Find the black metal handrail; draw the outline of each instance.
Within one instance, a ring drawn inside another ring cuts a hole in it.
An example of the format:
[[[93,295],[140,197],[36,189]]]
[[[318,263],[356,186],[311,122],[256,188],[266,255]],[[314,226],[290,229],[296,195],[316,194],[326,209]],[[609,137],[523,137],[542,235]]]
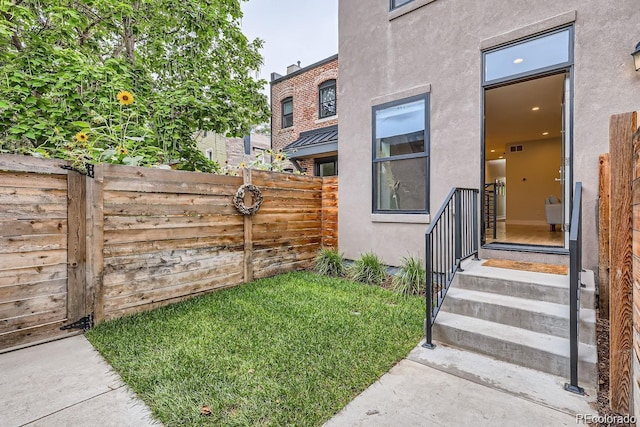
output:
[[[425,347],[433,349],[432,336],[432,328],[447,291],[457,271],[461,271],[461,262],[474,254],[477,260],[478,250],[478,235],[479,217],[478,198],[479,190],[453,187],[445,201],[436,214],[426,232],[426,296]]]
[[[578,365],[580,306],[580,295],[581,283],[580,276],[582,269],[582,232],[581,228],[582,208],[582,182],[577,182],[575,186],[571,216],[570,220],[569,243],[570,261],[569,276],[570,284],[569,288],[570,296],[570,316],[569,320],[570,332],[570,383],[565,384],[565,390],[578,394],[584,394],[584,389],[578,385]]]

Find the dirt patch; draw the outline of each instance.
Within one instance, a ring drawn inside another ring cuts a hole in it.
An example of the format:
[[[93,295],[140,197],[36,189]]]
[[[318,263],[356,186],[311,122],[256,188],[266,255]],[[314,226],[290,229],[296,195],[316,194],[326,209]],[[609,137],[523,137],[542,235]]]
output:
[[[615,412],[610,408],[609,395],[609,321],[605,319],[598,319],[596,327],[597,336],[598,356],[599,387],[597,401],[595,404],[599,415],[604,417],[611,416],[615,417],[622,415]],[[616,426],[623,427],[632,426],[632,424],[624,423],[599,423],[598,427],[612,427]]]
[[[482,263],[483,266],[509,269],[544,273],[564,275],[568,275],[568,266],[551,264],[515,261],[499,259],[490,259]]]

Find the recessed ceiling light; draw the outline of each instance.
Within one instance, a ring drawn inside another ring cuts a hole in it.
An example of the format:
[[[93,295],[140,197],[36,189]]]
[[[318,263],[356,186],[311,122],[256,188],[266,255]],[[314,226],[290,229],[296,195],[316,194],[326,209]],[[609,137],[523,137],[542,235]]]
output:
[[[495,152],[495,149],[493,149],[491,150],[489,151],[493,153]]]
[[[504,156],[499,156],[499,160],[500,159],[504,158]]]
[[[522,58],[517,58],[512,62],[515,64],[520,64],[525,60]]]
[[[549,132],[543,132],[542,135],[547,136],[545,135],[549,135]]]
[[[540,110],[540,107],[536,106],[535,106],[531,108],[532,111],[536,111]]]

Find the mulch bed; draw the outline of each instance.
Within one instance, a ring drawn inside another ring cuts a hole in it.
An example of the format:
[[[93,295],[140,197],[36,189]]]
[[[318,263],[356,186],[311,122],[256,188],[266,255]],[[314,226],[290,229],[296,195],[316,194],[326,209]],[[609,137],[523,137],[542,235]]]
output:
[[[609,395],[609,320],[598,318],[596,328],[597,336],[598,358],[599,386],[598,396],[595,405],[599,415],[604,417],[611,416],[621,416],[610,408]],[[599,423],[598,427],[608,427],[619,426],[621,427],[632,426],[632,424],[624,423]]]

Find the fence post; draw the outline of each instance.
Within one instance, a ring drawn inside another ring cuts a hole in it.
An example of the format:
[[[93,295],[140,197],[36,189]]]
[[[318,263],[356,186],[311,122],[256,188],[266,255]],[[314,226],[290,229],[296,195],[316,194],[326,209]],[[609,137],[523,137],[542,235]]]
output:
[[[86,241],[87,251],[87,268],[86,273],[87,293],[85,298],[86,310],[86,314],[94,312],[94,321],[96,324],[104,320],[104,298],[103,281],[104,259],[103,249],[104,245],[104,214],[103,210],[104,202],[104,165],[98,164],[94,166],[94,178],[86,177],[87,188],[86,205],[86,217],[87,237]]]
[[[245,284],[253,280],[253,253],[252,230],[252,215],[244,215],[244,258],[243,275]],[[244,184],[251,184],[251,169],[246,167],[243,171],[243,180]]]
[[[75,171],[69,171],[67,178],[67,278],[67,317],[70,322],[74,322],[86,315],[85,308],[86,279],[85,275],[86,261],[86,213],[85,201],[86,197],[85,176]]]
[[[633,287],[632,264],[633,251],[632,244],[632,183],[633,135],[637,127],[636,113],[612,115],[610,122],[610,167],[616,174],[615,185],[611,185],[610,206],[610,280],[610,389],[611,408],[617,413],[629,413],[630,407],[631,380],[632,332],[633,313],[632,300]]]

